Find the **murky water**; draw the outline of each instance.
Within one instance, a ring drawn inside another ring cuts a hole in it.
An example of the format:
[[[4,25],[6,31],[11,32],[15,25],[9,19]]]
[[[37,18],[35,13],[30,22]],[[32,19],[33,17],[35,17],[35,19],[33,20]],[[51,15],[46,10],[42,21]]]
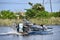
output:
[[[60,40],[60,25],[52,25],[48,26],[53,28],[53,34],[47,35],[35,35],[23,36],[11,35],[7,35],[3,36],[5,35],[1,36],[0,35],[0,40]],[[0,27],[0,33],[2,33],[5,32],[3,33],[8,32],[13,32],[13,29],[9,27]]]

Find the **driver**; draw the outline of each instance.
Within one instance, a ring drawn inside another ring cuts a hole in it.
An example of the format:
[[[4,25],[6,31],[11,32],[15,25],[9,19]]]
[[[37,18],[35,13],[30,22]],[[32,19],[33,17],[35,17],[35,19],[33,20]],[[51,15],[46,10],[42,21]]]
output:
[[[47,27],[45,25],[41,25],[42,27],[43,32],[45,30],[47,30]]]

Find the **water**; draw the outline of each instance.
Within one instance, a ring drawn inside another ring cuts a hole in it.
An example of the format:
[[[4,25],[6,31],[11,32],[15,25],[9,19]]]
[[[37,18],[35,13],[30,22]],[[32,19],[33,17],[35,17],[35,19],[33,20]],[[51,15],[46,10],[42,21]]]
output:
[[[0,40],[60,40],[60,25],[52,25],[48,26],[53,28],[53,34],[47,35],[35,35],[23,36],[11,35],[0,36]],[[1,33],[5,32],[3,33],[8,32],[13,32],[14,30],[12,28],[8,27],[0,27],[0,33]]]

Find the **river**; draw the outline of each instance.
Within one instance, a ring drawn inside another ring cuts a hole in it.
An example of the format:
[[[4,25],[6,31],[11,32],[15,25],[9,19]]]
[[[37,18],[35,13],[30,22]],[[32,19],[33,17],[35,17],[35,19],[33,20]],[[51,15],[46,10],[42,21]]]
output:
[[[60,40],[60,25],[52,25],[48,26],[53,28],[53,34],[47,35],[35,35],[23,36],[11,35],[0,35],[0,40]],[[9,27],[3,27],[5,26],[1,27],[0,28],[0,33],[13,32],[14,30],[13,29]]]

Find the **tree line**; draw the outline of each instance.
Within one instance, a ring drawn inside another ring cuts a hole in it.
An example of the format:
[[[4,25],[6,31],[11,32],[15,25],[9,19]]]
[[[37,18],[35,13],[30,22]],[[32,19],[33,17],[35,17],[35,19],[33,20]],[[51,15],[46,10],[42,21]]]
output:
[[[56,17],[60,17],[60,11],[56,12],[49,12],[45,11],[45,10],[44,6],[38,3],[37,3],[33,5],[33,4],[29,2],[29,5],[31,5],[31,8],[30,9],[26,9],[26,12],[24,12],[25,14],[24,13],[25,16],[20,15],[19,11],[18,13],[13,12],[12,12],[9,10],[4,10],[0,11],[0,18],[5,19],[16,19],[18,17],[16,15],[18,14],[20,19],[21,18],[25,18],[23,17],[30,18],[45,18]]]
[[[45,18],[56,17],[60,17],[60,11],[56,12],[51,12],[45,11],[45,10],[44,6],[38,3],[37,3],[33,5],[33,4],[29,2],[29,5],[33,6],[29,9],[26,9],[26,14],[25,12],[26,18]]]

